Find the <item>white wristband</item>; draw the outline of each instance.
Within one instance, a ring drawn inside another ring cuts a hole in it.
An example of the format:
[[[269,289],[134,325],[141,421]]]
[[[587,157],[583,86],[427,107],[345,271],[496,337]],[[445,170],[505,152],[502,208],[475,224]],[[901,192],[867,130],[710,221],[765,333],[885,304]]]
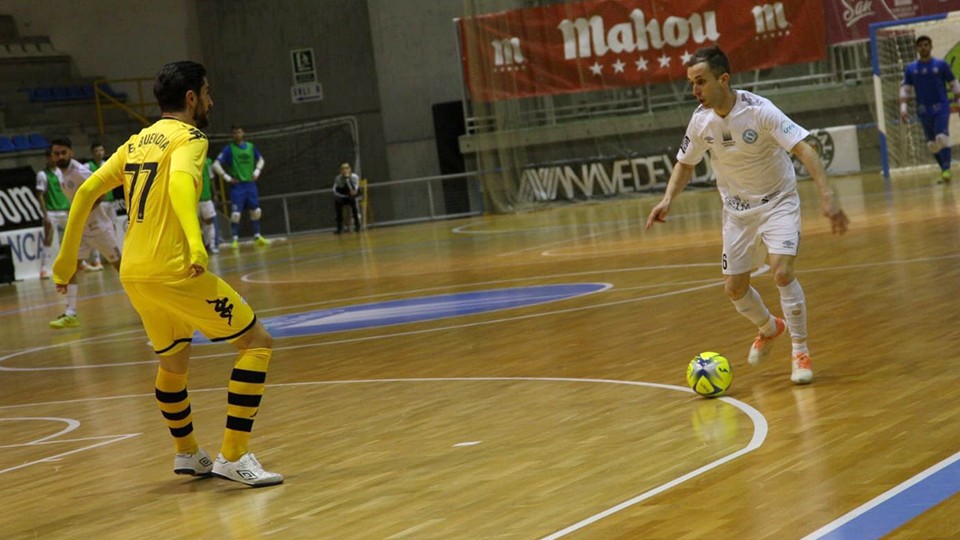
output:
[[[906,114],[908,112],[908,108],[906,103],[901,103],[900,106],[900,111],[902,114]]]

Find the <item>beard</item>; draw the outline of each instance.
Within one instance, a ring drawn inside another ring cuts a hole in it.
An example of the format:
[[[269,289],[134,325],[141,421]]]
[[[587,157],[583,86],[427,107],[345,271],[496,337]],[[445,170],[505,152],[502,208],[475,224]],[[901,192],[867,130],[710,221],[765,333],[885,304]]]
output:
[[[59,168],[64,169],[68,168],[70,164],[71,160],[70,158],[64,158],[66,159],[58,160],[57,159],[56,164]]]
[[[206,110],[200,111],[199,109],[195,111],[194,118],[196,125],[197,129],[203,129],[209,125],[208,114],[210,110]]]

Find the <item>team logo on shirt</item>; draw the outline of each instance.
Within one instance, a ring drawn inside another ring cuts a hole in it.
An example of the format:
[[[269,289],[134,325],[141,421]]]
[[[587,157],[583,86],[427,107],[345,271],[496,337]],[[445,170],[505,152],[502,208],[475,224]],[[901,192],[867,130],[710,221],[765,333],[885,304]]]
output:
[[[757,141],[759,135],[754,129],[748,129],[742,133],[742,138],[747,144],[752,144]]]
[[[233,305],[226,296],[221,298],[217,298],[213,300],[206,300],[207,303],[213,305],[214,310],[220,317],[228,320],[228,325],[232,325],[232,315]]]
[[[189,128],[189,132],[191,136],[190,140],[206,139],[207,137],[203,132],[196,128]]]

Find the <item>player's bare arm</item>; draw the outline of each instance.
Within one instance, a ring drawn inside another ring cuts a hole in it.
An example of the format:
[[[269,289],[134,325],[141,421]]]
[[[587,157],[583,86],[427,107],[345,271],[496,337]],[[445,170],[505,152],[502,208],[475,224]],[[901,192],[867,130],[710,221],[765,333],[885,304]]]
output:
[[[661,200],[651,211],[646,222],[645,229],[650,229],[655,222],[664,222],[669,212],[672,200],[686,187],[693,175],[694,170],[693,166],[677,162],[673,169],[663,197]]]
[[[822,214],[831,220],[832,233],[842,234],[846,232],[849,223],[849,219],[841,207],[839,200],[830,185],[824,168],[817,151],[806,142],[801,141],[795,145],[791,151],[804,166],[817,186],[820,193]]]

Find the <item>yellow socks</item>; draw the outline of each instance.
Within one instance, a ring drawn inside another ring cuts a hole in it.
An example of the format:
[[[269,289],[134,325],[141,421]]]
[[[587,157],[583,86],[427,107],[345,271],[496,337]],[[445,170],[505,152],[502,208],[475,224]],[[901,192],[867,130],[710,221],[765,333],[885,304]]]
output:
[[[255,417],[258,411],[263,393],[267,370],[272,353],[272,349],[260,348],[242,350],[240,356],[235,364],[228,387],[228,403],[226,427],[221,452],[227,461],[236,461],[247,452],[249,439]]]

